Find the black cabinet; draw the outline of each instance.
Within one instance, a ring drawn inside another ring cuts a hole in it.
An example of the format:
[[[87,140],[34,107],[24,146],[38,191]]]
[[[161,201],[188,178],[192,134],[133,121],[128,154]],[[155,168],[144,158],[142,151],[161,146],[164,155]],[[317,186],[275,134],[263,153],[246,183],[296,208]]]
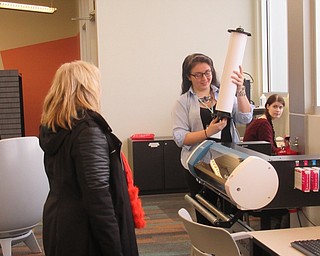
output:
[[[135,140],[129,139],[128,147],[129,151],[129,157],[128,157],[130,165],[133,171],[134,182],[136,186],[138,186],[140,190],[140,194],[146,194],[167,193],[187,191],[187,184],[185,180],[185,170],[180,162],[180,156],[181,148],[178,147],[172,139],[164,138],[155,138],[155,140]]]

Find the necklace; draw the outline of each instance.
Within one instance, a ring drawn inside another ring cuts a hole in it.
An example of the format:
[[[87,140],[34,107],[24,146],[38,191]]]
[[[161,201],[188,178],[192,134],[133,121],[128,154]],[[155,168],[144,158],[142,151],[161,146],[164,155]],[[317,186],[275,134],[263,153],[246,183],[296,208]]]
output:
[[[209,96],[205,96],[201,98],[198,97],[199,101],[202,102],[207,103],[212,99],[211,95],[207,95]]]
[[[200,98],[197,96],[199,102],[206,108],[210,111],[212,119],[213,118],[215,117],[214,109],[213,111],[213,107],[212,103],[210,108],[207,104],[211,99],[212,98],[209,94],[209,96],[207,96]]]

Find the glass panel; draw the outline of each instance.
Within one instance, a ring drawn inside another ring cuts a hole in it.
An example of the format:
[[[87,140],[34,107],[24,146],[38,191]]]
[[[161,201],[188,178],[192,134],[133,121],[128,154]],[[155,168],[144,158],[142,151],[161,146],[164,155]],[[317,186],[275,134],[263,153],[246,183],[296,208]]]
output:
[[[263,15],[262,16],[262,31],[263,65],[264,80],[263,87],[263,92],[288,92],[288,67],[287,36],[287,0],[264,0],[261,5]]]

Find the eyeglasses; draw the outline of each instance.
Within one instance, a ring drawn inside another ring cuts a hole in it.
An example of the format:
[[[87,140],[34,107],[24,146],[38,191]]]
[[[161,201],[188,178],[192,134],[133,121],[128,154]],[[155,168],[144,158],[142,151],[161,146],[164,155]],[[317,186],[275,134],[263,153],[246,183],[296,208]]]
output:
[[[203,73],[199,72],[198,72],[194,74],[190,74],[190,75],[195,77],[197,79],[202,79],[203,76],[207,77],[205,78],[209,78],[213,75],[212,74],[211,70],[207,70],[207,71]]]

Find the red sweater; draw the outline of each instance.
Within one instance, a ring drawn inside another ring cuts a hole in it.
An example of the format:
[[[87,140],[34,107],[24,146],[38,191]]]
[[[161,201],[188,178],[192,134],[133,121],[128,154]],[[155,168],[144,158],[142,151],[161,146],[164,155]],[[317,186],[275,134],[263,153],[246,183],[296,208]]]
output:
[[[274,142],[274,137],[272,127],[268,120],[263,118],[259,118],[261,119],[256,119],[252,121],[246,129],[243,141],[266,141],[271,143],[273,153],[277,152],[277,147]]]

